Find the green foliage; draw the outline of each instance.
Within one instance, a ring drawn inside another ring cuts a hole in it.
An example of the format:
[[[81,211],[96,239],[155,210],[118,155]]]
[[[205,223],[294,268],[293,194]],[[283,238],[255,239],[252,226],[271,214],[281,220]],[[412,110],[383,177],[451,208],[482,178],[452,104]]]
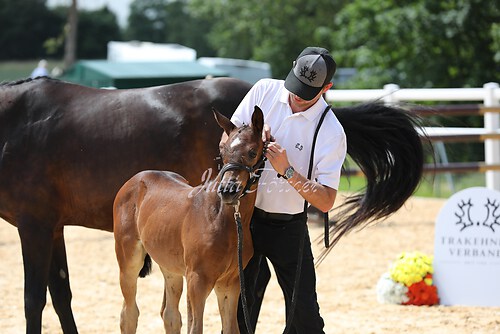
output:
[[[165,33],[167,17],[167,12],[164,10],[167,2],[166,0],[136,0],[131,3],[130,9],[130,13],[128,21],[128,27],[125,35],[127,39],[134,39],[153,42],[163,42]]]
[[[6,60],[15,59],[19,60],[26,59],[37,59],[49,57],[61,58],[63,54],[68,7],[60,7],[50,10],[45,5],[46,1],[38,0],[0,0],[0,42],[0,59]],[[94,11],[79,10],[77,52],[79,58],[105,58],[107,53],[107,41],[112,40],[121,40],[121,33],[115,15],[105,7]]]
[[[271,63],[274,78],[284,78],[294,58],[305,46],[318,45],[330,49],[340,67],[355,67],[359,72],[354,81],[340,88],[378,88],[393,81],[403,87],[478,87],[489,81],[500,81],[500,8],[495,0],[365,0],[341,1],[320,0],[312,1],[292,0],[135,0],[131,5],[131,12],[125,38],[156,42],[179,43],[196,49],[199,56],[216,56],[258,60]],[[58,57],[62,55],[66,9],[47,10],[44,0],[0,0],[0,59],[34,59],[46,56]],[[122,40],[114,14],[104,9],[88,12],[80,11],[78,58],[101,58],[105,56],[107,40]]]
[[[498,51],[498,28],[496,24],[500,18],[500,9],[496,0],[453,0],[449,1],[419,0],[396,1],[392,0],[365,0],[352,2],[344,7],[335,20],[340,30],[333,37],[339,44],[338,60],[344,66],[358,68],[358,78],[351,84],[357,88],[378,88],[389,82],[396,82],[402,87],[452,87],[481,86],[486,82],[499,80],[498,61],[494,59]]]
[[[83,59],[102,59],[107,57],[107,43],[110,41],[120,41],[122,38],[121,32],[115,14],[106,7],[93,11],[79,11],[78,28],[77,51],[78,58]]]
[[[360,88],[378,88],[387,83],[394,82],[403,87],[454,87],[481,86],[488,81],[500,81],[499,73],[500,55],[500,8],[496,0],[449,0],[445,1],[425,0],[370,0],[336,1],[321,0],[306,2],[298,0],[244,0],[190,0],[191,14],[214,20],[213,28],[208,34],[209,40],[219,56],[259,60],[271,63],[274,77],[283,78],[289,70],[291,61],[305,46],[320,45],[331,50],[340,67],[355,67],[358,71],[358,77],[347,87]]]
[[[270,62],[274,77],[283,78],[288,72],[295,57],[304,47],[312,45],[320,45],[330,49],[334,47],[330,38],[334,30],[333,18],[346,1],[337,1],[333,2],[328,0],[305,1],[297,0],[249,0],[245,1],[233,0],[216,0],[212,1],[192,0],[189,5],[194,15],[212,19],[214,23],[213,28],[209,33],[209,40],[211,44],[217,51],[217,56],[258,60]]]
[[[492,24],[491,30],[492,40],[493,40],[491,48],[493,50],[494,54],[494,60],[496,63],[500,63],[500,22],[497,22]]]
[[[207,37],[207,32],[211,30],[212,20],[209,18],[196,17],[189,12],[187,6],[188,0],[182,0],[173,1],[167,0],[134,0],[131,5],[131,11],[128,22],[128,27],[125,35],[127,39],[132,40],[148,41],[160,43],[178,43],[196,49],[198,57],[205,56],[214,56],[216,51],[209,45]]]
[[[79,10],[78,14],[77,49],[77,56],[81,59],[99,59],[106,58],[107,54],[107,42],[113,40],[122,40],[122,35],[115,14],[106,7],[101,7],[103,8],[91,11]],[[61,22],[59,34],[45,41],[44,45],[47,53],[53,57],[63,57],[64,47],[64,41],[66,36],[67,26],[66,20],[69,8],[67,7],[56,7],[53,11],[59,18]]]
[[[0,60],[19,59],[28,59],[41,58],[45,56],[45,52],[43,45],[44,41],[49,38],[58,34],[60,23],[56,15],[50,11],[45,7],[45,0],[0,0]]]

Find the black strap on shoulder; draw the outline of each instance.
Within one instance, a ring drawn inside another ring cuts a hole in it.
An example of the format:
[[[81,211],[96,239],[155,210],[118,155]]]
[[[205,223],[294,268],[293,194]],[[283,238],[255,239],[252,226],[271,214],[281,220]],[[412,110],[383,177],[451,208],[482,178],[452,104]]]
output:
[[[307,178],[310,180],[312,176],[312,172],[315,148],[317,136],[320,128],[327,113],[331,110],[331,106],[328,105],[321,116],[314,134],[312,145],[311,154],[310,158],[308,174]],[[329,235],[329,222],[328,211],[324,215],[324,243],[326,248],[330,248]],[[304,212],[306,212],[308,205],[307,201],[305,201],[304,206]]]

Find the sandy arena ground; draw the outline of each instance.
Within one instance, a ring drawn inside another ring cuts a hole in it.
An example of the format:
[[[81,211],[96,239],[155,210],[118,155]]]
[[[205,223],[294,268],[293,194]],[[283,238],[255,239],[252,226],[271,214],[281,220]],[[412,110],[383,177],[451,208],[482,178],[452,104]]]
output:
[[[440,333],[467,334],[500,333],[500,307],[485,307],[443,306],[427,307],[384,305],[377,302],[375,289],[377,281],[400,252],[418,250],[432,255],[434,240],[434,220],[444,204],[444,200],[413,198],[398,213],[376,226],[352,233],[340,241],[324,263],[317,269],[319,302],[326,325],[325,333]],[[65,231],[71,284],[73,293],[73,309],[80,333],[119,333],[119,317],[122,299],[118,283],[118,271],[114,251],[114,242],[112,234],[78,227],[67,227]],[[0,221],[0,256],[2,268],[0,272],[0,334],[16,334],[24,332],[23,293],[23,271],[19,238],[15,227]],[[159,315],[163,287],[162,276],[158,268],[154,267],[152,275],[140,280],[138,302],[141,313],[138,333],[163,333],[163,325]],[[273,277],[267,292],[256,333],[282,333],[284,326],[284,306],[281,291]],[[205,333],[220,333],[220,322],[215,298],[213,294],[208,298],[205,316]],[[49,297],[43,316],[43,333],[62,333]],[[321,226],[310,220],[310,231],[312,239],[322,233]],[[180,302],[184,325],[187,321],[185,294]]]

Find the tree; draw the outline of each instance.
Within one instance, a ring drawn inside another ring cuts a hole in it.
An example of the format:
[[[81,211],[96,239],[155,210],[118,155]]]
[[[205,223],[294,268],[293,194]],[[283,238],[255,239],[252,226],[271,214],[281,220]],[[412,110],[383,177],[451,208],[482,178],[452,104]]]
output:
[[[67,69],[72,66],[76,59],[77,42],[78,20],[78,15],[77,0],[72,0],[70,8],[69,6],[67,23],[64,30],[66,36],[65,41],[64,64],[64,68]]]
[[[211,30],[213,24],[213,20],[195,16],[189,11],[188,0],[178,0],[176,1],[171,1],[166,5],[167,17],[166,36],[165,41],[168,42],[181,44],[196,49],[198,56],[213,56],[217,53],[210,45],[207,38],[207,31]]]
[[[130,14],[128,20],[128,26],[125,34],[127,39],[133,39],[154,42],[165,42],[165,33],[167,17],[167,14],[165,10],[166,0],[134,0],[130,6]]]
[[[500,10],[496,0],[452,0],[448,1],[418,0],[395,1],[391,0],[365,0],[353,2],[345,6],[336,18],[338,30],[334,37],[339,47],[338,59],[343,66],[349,66],[357,68],[359,75],[352,85],[358,88],[377,88],[386,83],[393,82],[403,87],[452,87],[481,86],[486,82],[499,80],[499,59],[495,60],[495,53],[499,53],[497,44],[495,51],[495,23],[500,21]]]
[[[118,41],[122,40],[122,34],[115,14],[106,7],[101,7],[103,8],[91,11],[80,11],[78,29],[79,29],[78,48],[78,58],[83,59],[103,59],[107,57],[107,43],[110,41]]]
[[[320,0],[312,1],[290,0],[286,1],[266,0],[249,0],[245,1],[233,0],[214,0],[210,1],[198,0],[192,0],[189,5],[193,15],[210,18],[214,21],[213,29],[208,33],[209,41],[219,56],[258,60],[271,63],[274,78],[284,78],[290,69],[294,57],[306,46],[319,45],[335,51],[335,45],[331,38],[336,28],[334,22],[335,14],[349,1],[340,1]]]
[[[0,59],[4,60],[45,58],[46,54],[43,45],[44,41],[52,36],[57,35],[60,28],[61,23],[57,15],[48,10],[45,5],[45,0],[22,1],[16,0],[0,0]]]
[[[191,0],[190,7],[194,15],[200,15],[214,20],[213,29],[208,33],[210,42],[220,56],[261,60],[271,63],[274,76],[280,78],[285,76],[295,55],[308,45],[320,45],[331,50],[340,67],[355,67],[359,74],[351,86],[358,88],[378,88],[387,83],[394,82],[403,87],[449,87],[480,86],[487,81],[499,81],[500,43],[500,8],[496,0],[449,0],[445,1],[425,0],[377,0],[331,1],[321,0],[310,2],[295,0],[282,1],[270,0],[211,0]]]
[[[106,58],[107,54],[107,43],[112,40],[122,40],[122,34],[115,14],[106,7],[100,9],[89,11],[83,10],[79,10],[78,15],[78,37],[76,40],[77,58],[84,59],[99,59]],[[45,44],[47,51],[51,53],[54,57],[63,57],[63,43],[67,35],[67,26],[66,19],[68,15],[69,7],[58,7],[53,10],[63,23],[60,26],[60,34],[47,40]]]
[[[159,43],[178,43],[196,49],[198,56],[211,56],[216,55],[214,51],[209,45],[206,38],[206,32],[210,30],[212,20],[203,18],[195,17],[189,12],[187,4],[189,0],[135,0],[131,5],[131,11],[128,22],[128,27],[126,33],[127,39],[156,42]]]

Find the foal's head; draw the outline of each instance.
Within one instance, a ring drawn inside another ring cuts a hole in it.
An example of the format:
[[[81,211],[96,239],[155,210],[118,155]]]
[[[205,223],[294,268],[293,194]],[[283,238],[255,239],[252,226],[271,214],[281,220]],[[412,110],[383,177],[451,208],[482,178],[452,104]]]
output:
[[[243,126],[238,128],[227,118],[214,110],[215,117],[218,123],[224,130],[228,137],[227,141],[221,144],[220,149],[222,160],[224,165],[220,173],[220,184],[218,188],[218,193],[224,203],[233,205],[237,203],[238,199],[245,194],[255,180],[255,173],[258,169],[263,167],[263,156],[264,144],[262,140],[263,120],[263,115],[262,110],[256,105],[252,117],[252,124]]]

